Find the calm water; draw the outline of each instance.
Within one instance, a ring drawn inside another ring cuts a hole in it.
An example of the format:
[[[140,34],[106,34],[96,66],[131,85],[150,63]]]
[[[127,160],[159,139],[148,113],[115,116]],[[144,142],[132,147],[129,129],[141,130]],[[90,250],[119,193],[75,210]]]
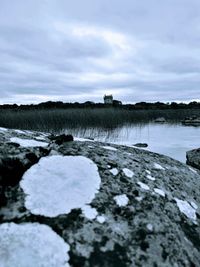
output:
[[[91,131],[90,129],[78,134],[87,137],[92,137],[99,141],[104,141],[118,144],[131,145],[139,142],[148,144],[148,150],[166,155],[167,155],[180,161],[185,162],[186,160],[186,151],[196,148],[200,147],[200,127],[184,126],[180,124],[159,124],[151,123],[147,124],[138,126],[136,125],[123,127],[113,131],[108,132],[106,131],[101,131],[93,129]]]

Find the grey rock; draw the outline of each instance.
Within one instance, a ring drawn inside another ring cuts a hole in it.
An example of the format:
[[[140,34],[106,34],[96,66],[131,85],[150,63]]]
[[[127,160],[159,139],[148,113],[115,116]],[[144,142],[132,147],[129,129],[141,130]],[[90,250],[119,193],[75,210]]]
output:
[[[159,117],[155,119],[154,122],[159,123],[165,123],[166,121],[167,120],[163,117]]]
[[[83,142],[76,141],[63,143],[58,145],[48,139],[47,135],[43,136],[49,144],[47,148],[34,147],[26,148],[10,143],[10,137],[17,136],[23,138],[37,138],[40,133],[29,133],[21,135],[11,130],[0,132],[0,166],[4,169],[0,173],[0,184],[3,194],[4,202],[0,208],[0,223],[13,222],[20,224],[27,222],[36,222],[48,225],[70,245],[69,264],[73,267],[79,266],[86,267],[94,266],[109,267],[157,266],[162,267],[175,266],[199,266],[200,252],[200,175],[194,172],[186,165],[168,157],[140,149],[111,144],[117,150],[113,151],[102,148],[109,145],[104,143],[87,141]],[[82,155],[96,163],[101,179],[101,187],[90,205],[95,208],[100,216],[104,216],[105,222],[101,223],[96,219],[90,220],[84,217],[80,209],[73,209],[70,213],[51,218],[32,214],[25,206],[25,196],[23,191],[20,187],[19,182],[24,172],[31,166],[37,163],[40,158],[48,155],[50,153],[64,155]],[[126,206],[119,206],[114,199],[117,195],[126,195],[129,200]],[[131,178],[126,176],[124,170],[125,168],[131,170],[134,174]],[[118,172],[115,176],[110,170],[117,167]],[[155,178],[155,180],[149,179],[148,175]]]
[[[137,143],[132,146],[144,148],[148,147],[148,144],[146,143]]]
[[[62,134],[63,135],[53,136],[49,136],[49,139],[53,141],[57,144],[60,145],[66,142],[68,142],[73,141],[73,137],[72,135],[68,135]]]
[[[183,125],[188,126],[200,126],[200,117],[194,116],[190,117],[186,117],[182,122]]]
[[[200,148],[196,149],[195,149],[188,151],[187,150],[186,156],[186,160],[187,158],[186,164],[187,164],[195,168],[200,169]]]

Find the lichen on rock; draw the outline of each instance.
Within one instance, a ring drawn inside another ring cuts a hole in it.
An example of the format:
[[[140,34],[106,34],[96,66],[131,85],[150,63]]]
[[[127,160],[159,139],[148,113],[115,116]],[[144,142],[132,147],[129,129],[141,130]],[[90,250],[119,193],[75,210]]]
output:
[[[0,226],[14,222],[20,227],[25,224],[32,225],[38,224],[46,225],[51,231],[40,236],[45,241],[45,235],[53,231],[64,243],[69,245],[65,257],[71,267],[81,266],[86,267],[128,267],[132,266],[143,267],[159,266],[163,267],[170,266],[199,266],[200,250],[200,176],[198,170],[191,169],[186,165],[168,157],[140,149],[124,146],[74,138],[74,141],[57,143],[46,134],[27,131],[8,130],[0,130],[0,185],[1,189],[0,194]],[[9,140],[13,137],[32,140],[40,139],[48,143],[48,147],[24,147]],[[0,234],[10,242],[9,233],[0,229]],[[5,239],[0,245],[2,251],[6,251]],[[54,257],[65,258],[56,249]],[[26,248],[21,247],[21,251],[16,253],[26,253]],[[19,232],[20,236],[24,237],[24,230]]]
[[[69,249],[69,245],[48,226],[37,223],[28,223],[22,224],[8,223],[0,224],[0,266],[5,267],[19,266],[20,267],[58,267],[69,267],[68,261],[69,259],[68,253]]]
[[[79,208],[83,208],[84,206],[92,201],[100,186],[101,179],[98,172],[97,166],[88,158],[81,156],[62,156],[59,155],[55,156],[51,156],[43,158],[35,165],[30,168],[23,176],[20,184],[26,195],[25,204],[26,208],[32,212],[30,213],[51,217],[55,217],[61,214],[68,214],[72,209]]]

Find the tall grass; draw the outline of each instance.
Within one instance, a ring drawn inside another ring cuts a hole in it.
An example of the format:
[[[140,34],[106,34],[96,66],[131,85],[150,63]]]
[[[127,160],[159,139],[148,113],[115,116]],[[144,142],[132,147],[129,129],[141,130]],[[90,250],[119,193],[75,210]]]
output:
[[[173,122],[179,122],[187,116],[195,115],[199,116],[200,110],[131,110],[133,111],[128,110],[112,108],[107,108],[101,109],[95,108],[97,109],[54,109],[28,110],[24,111],[20,110],[0,110],[0,127],[4,127],[8,128],[19,129],[35,130],[55,133],[59,133],[64,131],[67,129],[71,129],[85,131],[89,128],[100,128],[106,130],[111,130],[125,125],[136,124],[140,124],[149,122],[159,117],[165,117],[168,121]]]

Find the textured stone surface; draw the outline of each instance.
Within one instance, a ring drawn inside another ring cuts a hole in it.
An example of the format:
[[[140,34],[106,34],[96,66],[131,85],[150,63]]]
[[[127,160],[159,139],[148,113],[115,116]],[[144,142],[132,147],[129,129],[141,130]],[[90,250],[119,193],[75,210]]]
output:
[[[200,169],[200,148],[196,149],[194,149],[187,152],[186,154],[187,162],[185,162],[189,165],[198,169]]]
[[[74,267],[83,266],[115,267],[122,266],[147,266],[160,267],[175,266],[199,266],[200,252],[200,175],[195,171],[191,170],[188,166],[168,157],[140,149],[129,147],[90,141],[81,141],[66,142],[60,145],[48,139],[46,135],[39,133],[8,131],[0,130],[0,162],[1,170],[0,175],[1,195],[4,200],[1,204],[0,211],[0,224],[14,222],[18,224],[27,223],[39,223],[51,227],[69,246],[69,264]],[[101,178],[101,184],[99,190],[90,204],[90,218],[83,213],[81,209],[74,209],[68,214],[63,214],[53,218],[33,214],[25,208],[25,195],[19,184],[21,178],[26,170],[41,158],[48,155],[81,156],[89,158],[98,166],[98,171]],[[16,144],[9,143],[10,137],[31,138],[37,140],[41,138],[50,144],[44,148],[23,148]],[[117,200],[121,196],[126,200],[122,205]],[[133,173],[127,176],[127,169]]]

